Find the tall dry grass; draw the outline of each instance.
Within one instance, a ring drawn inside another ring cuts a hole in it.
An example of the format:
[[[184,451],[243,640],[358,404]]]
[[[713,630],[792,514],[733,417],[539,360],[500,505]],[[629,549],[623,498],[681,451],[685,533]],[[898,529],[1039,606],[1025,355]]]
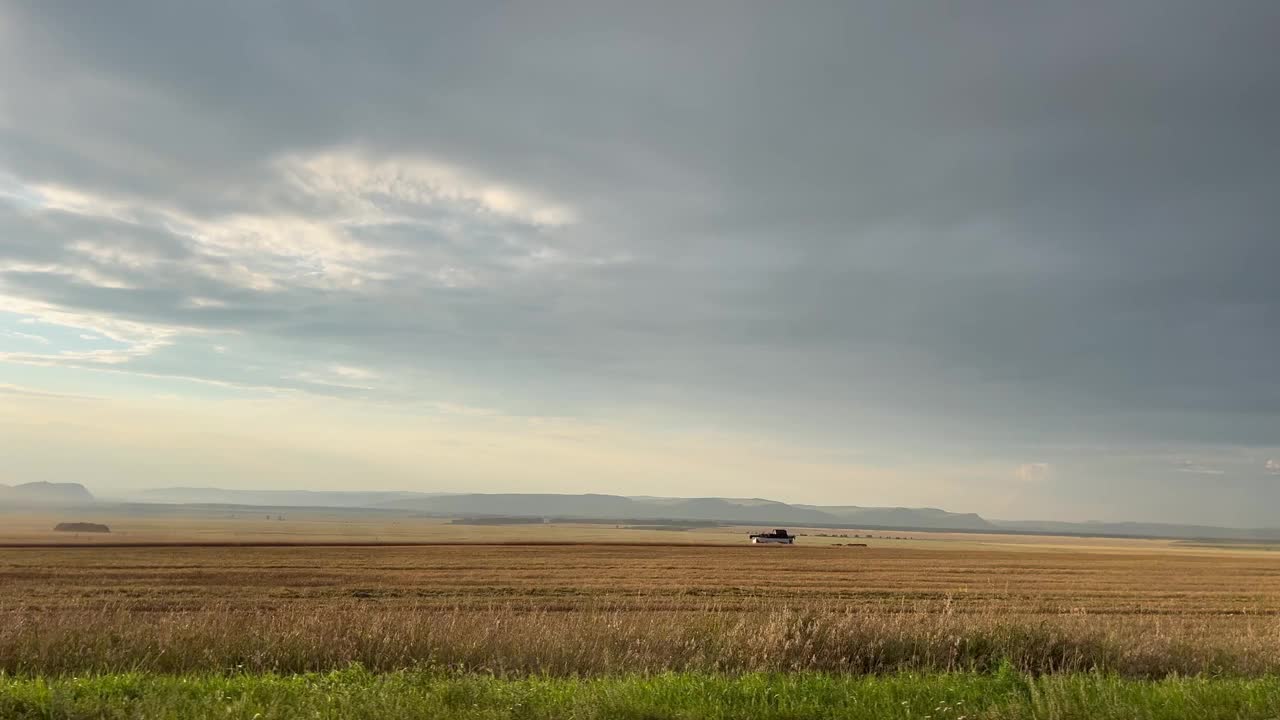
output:
[[[1180,619],[1134,616],[1005,616],[996,605],[985,612],[953,613],[903,607],[895,612],[838,607],[764,609],[758,612],[727,611],[713,604],[676,612],[602,606],[565,612],[504,607],[442,609],[438,606],[379,608],[375,603],[352,603],[286,610],[212,606],[194,611],[139,612],[136,608],[84,605],[52,612],[12,609],[0,611],[0,671],[19,674],[65,674],[135,670],[167,673],[259,671],[296,672],[335,669],[358,663],[374,671],[429,666],[502,674],[597,675],[611,673],[789,671],[805,670],[842,673],[989,670],[1005,665],[1030,673],[1101,670],[1135,678],[1207,673],[1255,676],[1280,672],[1280,622],[1273,617]]]
[[[444,547],[432,548],[161,548],[112,551],[49,549],[0,553],[0,672],[59,674],[137,670],[161,672],[319,671],[359,664],[378,671],[428,665],[507,674],[591,675],[679,670],[721,672],[809,670],[845,673],[982,670],[1005,665],[1034,673],[1101,670],[1137,677],[1206,673],[1249,675],[1280,673],[1280,571],[1266,556],[1177,554],[1113,555],[1069,552],[848,551],[838,548],[799,548],[759,552],[754,548],[534,547]]]

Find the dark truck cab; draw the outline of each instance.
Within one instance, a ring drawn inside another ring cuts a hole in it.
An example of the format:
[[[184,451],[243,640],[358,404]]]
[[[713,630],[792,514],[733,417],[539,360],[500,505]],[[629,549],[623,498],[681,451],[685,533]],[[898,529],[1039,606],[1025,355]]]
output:
[[[750,539],[753,544],[794,544],[795,535],[790,535],[785,529],[774,529],[773,532],[749,535]]]

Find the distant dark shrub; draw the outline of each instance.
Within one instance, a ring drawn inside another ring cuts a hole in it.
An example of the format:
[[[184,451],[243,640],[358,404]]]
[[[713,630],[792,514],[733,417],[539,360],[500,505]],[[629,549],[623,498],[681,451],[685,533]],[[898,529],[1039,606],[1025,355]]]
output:
[[[54,530],[59,532],[110,533],[109,527],[103,524],[82,522],[64,522],[56,525]]]

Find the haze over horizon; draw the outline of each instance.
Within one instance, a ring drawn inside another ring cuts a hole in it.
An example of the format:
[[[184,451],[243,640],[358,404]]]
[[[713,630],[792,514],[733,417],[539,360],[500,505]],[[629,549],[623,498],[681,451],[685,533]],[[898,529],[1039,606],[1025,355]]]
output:
[[[1140,0],[1122,4],[815,5],[803,14],[777,3],[699,3],[676,10],[633,4],[475,2],[399,8],[339,2],[104,3],[0,2],[0,482],[69,481],[110,489],[180,486],[751,497],[824,505],[929,506],[999,518],[1134,520],[1267,527],[1280,494],[1280,59],[1274,51],[1280,4]]]

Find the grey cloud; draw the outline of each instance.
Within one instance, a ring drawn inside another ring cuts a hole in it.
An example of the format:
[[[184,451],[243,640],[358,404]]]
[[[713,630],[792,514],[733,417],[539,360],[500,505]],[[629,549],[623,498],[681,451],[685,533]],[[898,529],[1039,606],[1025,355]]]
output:
[[[8,273],[10,292],[147,322],[249,333],[286,368],[291,351],[465,383],[480,400],[544,410],[598,412],[652,404],[702,418],[828,435],[918,433],[1032,444],[1068,437],[1150,442],[1274,443],[1280,408],[1277,213],[1280,95],[1273,40],[1280,18],[1273,3],[1239,1],[1220,5],[1176,1],[1048,6],[978,3],[958,9],[907,3],[855,7],[709,3],[676,10],[640,5],[561,4],[499,7],[479,3],[370,9],[342,3],[221,3],[180,10],[153,3],[28,3],[11,6],[0,61],[0,139],[4,168],[25,183],[52,183],[120,196],[213,223],[241,214],[332,217],[339,209],[280,180],[280,159],[353,147],[374,157],[429,157],[573,206],[581,221],[555,230],[445,202],[425,208],[392,196],[368,198],[395,221],[350,228],[352,243],[389,253],[360,292],[285,278],[272,293],[233,283],[234,260],[204,255],[165,224],[11,213],[4,218],[4,259],[82,264],[131,284],[131,289],[93,287],[70,277]],[[76,238],[154,257],[158,265],[129,268],[72,249]],[[541,251],[579,259],[522,272]],[[286,255],[265,271],[307,270],[306,261]],[[188,307],[192,295],[221,301],[221,307]]]

